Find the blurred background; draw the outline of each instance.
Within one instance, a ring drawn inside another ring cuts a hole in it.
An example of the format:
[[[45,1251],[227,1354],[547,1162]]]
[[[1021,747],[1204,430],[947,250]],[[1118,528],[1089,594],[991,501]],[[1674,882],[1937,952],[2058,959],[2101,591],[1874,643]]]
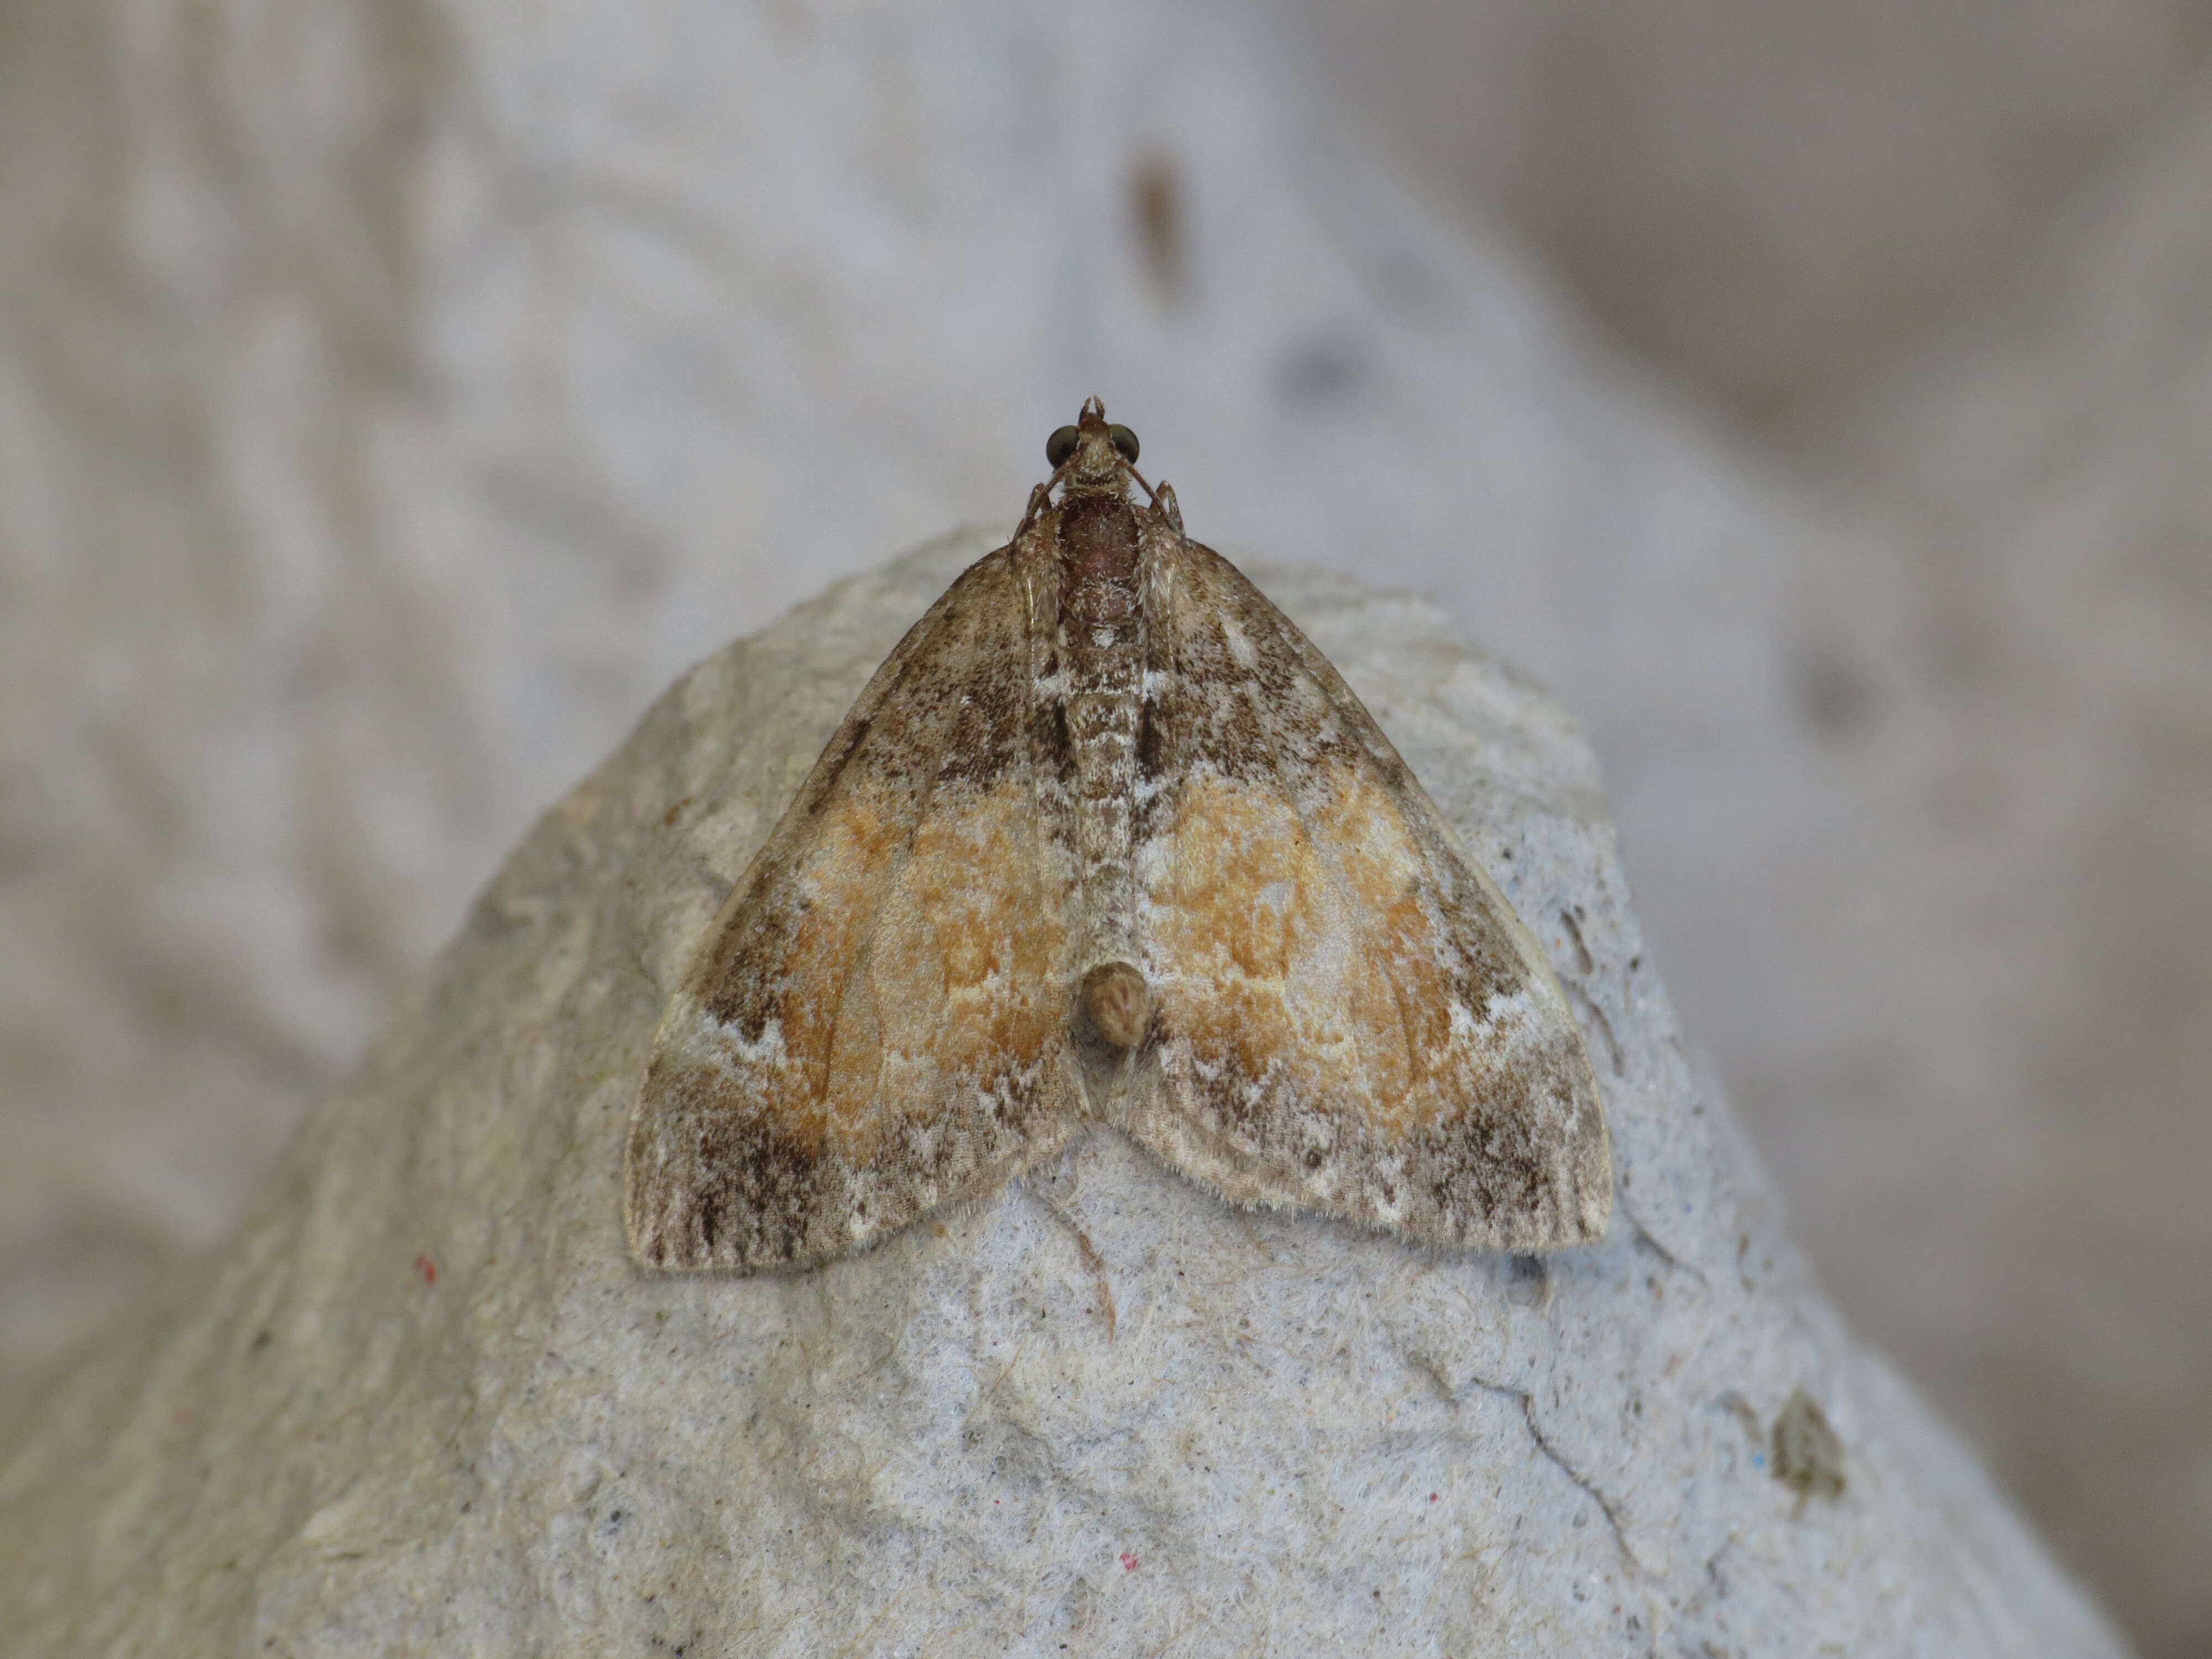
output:
[[[1239,556],[1322,563],[1432,596],[1473,639],[1549,681],[1597,738],[1656,957],[1791,1200],[1808,1249],[1848,1312],[1978,1444],[2057,1549],[2154,1659],[2212,1653],[2212,4],[2079,0],[1120,0],[1110,14],[1000,0],[81,0],[0,3],[0,1437],[37,1409],[42,1374],[170,1262],[222,1235],[301,1107],[329,1086],[513,841],[690,661],[823,586],[964,518],[1010,523],[1041,471],[1042,437],[1096,390],[1176,486],[1194,533]]]

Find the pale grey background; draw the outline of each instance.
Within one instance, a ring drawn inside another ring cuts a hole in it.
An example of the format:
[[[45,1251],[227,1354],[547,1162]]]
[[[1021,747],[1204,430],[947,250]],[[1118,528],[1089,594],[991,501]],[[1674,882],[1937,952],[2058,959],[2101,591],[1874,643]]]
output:
[[[1641,907],[1692,1029],[1713,1046],[1838,1297],[1966,1431],[2151,1655],[2212,1648],[2203,1540],[2212,1495],[2208,923],[2212,925],[2212,509],[2202,465],[2212,416],[2212,10],[2179,3],[1383,3],[1124,9],[1107,44],[1056,11],[1015,4],[580,4],[21,1],[0,7],[0,1355],[9,1401],[164,1256],[218,1235],[301,1103],[331,1086],[401,976],[445,935],[501,852],[680,665],[846,571],[967,516],[1010,517],[1035,474],[1042,432],[1094,388],[1138,425],[1202,535],[1424,588],[1589,718],[1607,759]],[[1362,129],[1431,206],[1432,242],[1360,218]],[[1188,209],[1181,276],[1132,227],[1130,179],[1165,167]],[[963,98],[1018,82],[1034,109]],[[1304,179],[1297,200],[1240,185]]]

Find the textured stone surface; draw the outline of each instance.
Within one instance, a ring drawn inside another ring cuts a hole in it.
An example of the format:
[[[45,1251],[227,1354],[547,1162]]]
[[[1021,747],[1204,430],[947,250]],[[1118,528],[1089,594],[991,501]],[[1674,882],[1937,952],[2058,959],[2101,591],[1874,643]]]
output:
[[[681,680],[620,750],[538,824],[349,1084],[314,1111],[233,1242],[68,1377],[0,1479],[0,1627],[27,1652],[212,1653],[1135,1653],[2101,1655],[2118,1650],[1956,1446],[1826,1307],[1642,950],[1589,749],[1572,722],[1523,679],[1455,646],[1433,610],[1319,576],[1255,573],[1340,665],[1552,952],[1588,1029],[1607,1100],[1621,1185],[1607,1243],[1547,1261],[1433,1254],[1308,1218],[1234,1212],[1102,1130],[1044,1175],[861,1259],[799,1276],[665,1281],[639,1274],[623,1253],[618,1200],[624,1121],[661,1001],[727,887],[880,654],[986,537],[965,535],[843,586]],[[1795,1475],[1813,1447],[1799,1389],[1838,1437],[1843,1486]]]

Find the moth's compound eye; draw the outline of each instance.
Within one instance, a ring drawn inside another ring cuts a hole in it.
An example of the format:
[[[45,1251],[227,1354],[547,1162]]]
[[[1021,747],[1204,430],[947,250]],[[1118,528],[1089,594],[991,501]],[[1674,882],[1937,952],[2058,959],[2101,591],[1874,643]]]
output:
[[[1071,425],[1060,427],[1051,434],[1047,441],[1046,453],[1048,462],[1055,471],[1070,459],[1078,447],[1079,434],[1076,427]]]
[[[1109,429],[1109,438],[1114,447],[1127,462],[1133,465],[1138,459],[1139,449],[1138,436],[1128,427],[1113,423]]]

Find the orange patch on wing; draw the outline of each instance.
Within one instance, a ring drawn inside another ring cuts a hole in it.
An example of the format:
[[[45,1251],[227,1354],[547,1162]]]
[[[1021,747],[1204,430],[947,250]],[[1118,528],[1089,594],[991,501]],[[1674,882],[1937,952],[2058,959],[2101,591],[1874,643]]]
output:
[[[1310,1104],[1362,1112],[1378,1129],[1402,1133],[1442,1109],[1415,1043],[1449,1041],[1449,1015],[1418,1005],[1429,982],[1418,973],[1420,945],[1433,935],[1413,880],[1419,857],[1387,793],[1347,771],[1340,776],[1327,814],[1310,826],[1284,795],[1210,774],[1188,781],[1178,807],[1170,871],[1152,889],[1152,960],[1175,965],[1162,994],[1164,1012],[1200,1062],[1255,1080],[1273,1073],[1276,1087]]]
[[[781,1129],[811,1149],[818,1148],[839,1111],[835,1101],[850,1096],[857,1072],[866,1065],[864,1049],[872,1023],[866,1007],[848,1007],[846,973],[856,958],[878,906],[882,874],[904,834],[900,817],[872,792],[854,793],[821,811],[805,866],[798,877],[809,902],[784,951],[776,977],[790,990],[779,999],[776,1009],[786,1060],[794,1084],[785,1098]]]
[[[1427,862],[1390,793],[1351,767],[1334,767],[1325,809],[1313,828],[1352,893],[1360,952],[1390,984],[1413,1085],[1429,1071],[1426,1056],[1441,1060],[1453,1043],[1450,981],[1443,952],[1448,948],[1422,890]],[[1441,1103],[1425,1089],[1420,1091],[1432,1109]]]
[[[1165,876],[1148,894],[1155,908],[1149,954],[1164,982],[1163,1006],[1170,1021],[1203,1059],[1255,1077],[1271,1055],[1289,1054],[1295,1035],[1282,992],[1295,931],[1310,926],[1318,872],[1295,814],[1285,801],[1208,775],[1187,780],[1174,826],[1173,856]]]
[[[831,1063],[822,1105],[827,1121],[853,1158],[862,1158],[878,1142],[895,1115],[948,1088],[970,1105],[1012,1076],[1035,1070],[1065,1024],[1063,939],[1057,910],[1044,893],[1034,799],[1018,786],[1006,785],[966,801],[938,799],[915,829],[913,842],[870,921],[870,933],[833,1024]]]

